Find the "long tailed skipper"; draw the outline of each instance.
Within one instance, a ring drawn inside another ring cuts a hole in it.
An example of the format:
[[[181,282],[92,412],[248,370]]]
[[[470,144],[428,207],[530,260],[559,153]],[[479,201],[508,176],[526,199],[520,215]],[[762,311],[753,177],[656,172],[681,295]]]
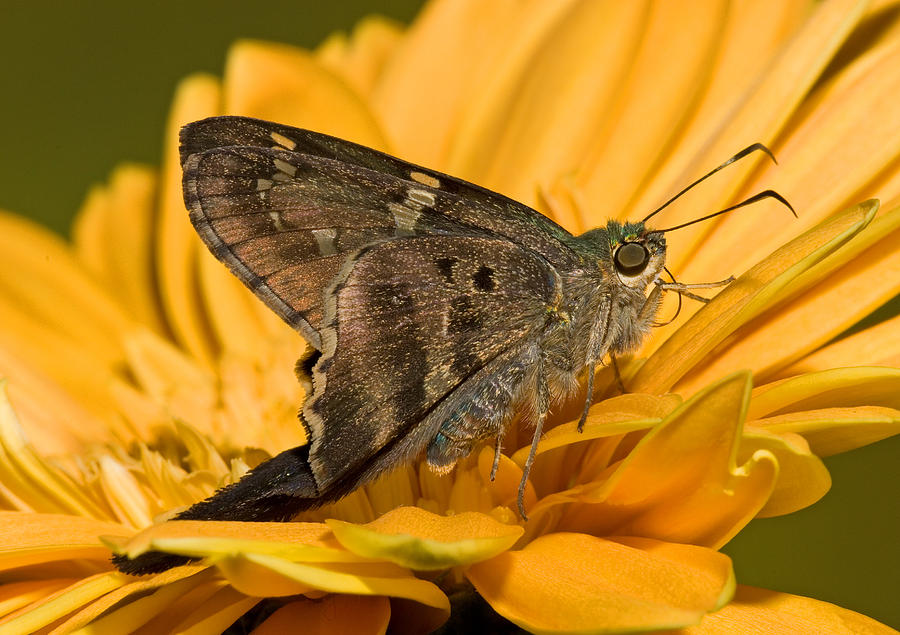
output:
[[[533,444],[520,486],[519,513],[526,519],[521,497],[553,393],[570,393],[586,373],[588,388],[579,430],[588,412],[595,368],[605,359],[635,350],[653,324],[664,290],[699,299],[689,289],[723,286],[729,282],[688,285],[663,281],[667,232],[690,224],[651,230],[644,222],[693,186],[734,161],[758,150],[771,154],[761,143],[750,146],[683,190],[640,222],[616,222],[575,236],[531,208],[470,183],[331,136],[254,119],[229,116],[189,123],[181,132],[184,197],[194,227],[213,254],[311,345],[310,354],[297,362],[297,375],[309,394],[299,414],[310,443],[287,450],[252,469],[245,477],[175,516],[180,520],[287,521],[299,512],[337,500],[396,465],[424,454],[433,470],[448,471],[477,444],[494,439],[497,460],[506,426],[521,407],[533,413]],[[115,564],[128,573],[150,573],[188,561],[184,558],[151,552],[132,560],[118,555]],[[765,191],[695,223],[767,197],[788,203],[775,192]]]

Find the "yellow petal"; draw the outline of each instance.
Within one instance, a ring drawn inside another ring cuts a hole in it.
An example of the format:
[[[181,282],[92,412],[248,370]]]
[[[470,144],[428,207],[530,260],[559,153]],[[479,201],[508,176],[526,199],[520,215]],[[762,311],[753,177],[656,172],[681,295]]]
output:
[[[790,129],[786,139],[775,148],[778,165],[768,162],[740,193],[743,198],[765,189],[773,189],[788,199],[799,213],[799,220],[793,220],[774,206],[744,214],[725,215],[706,238],[704,248],[699,249],[679,273],[679,278],[717,280],[748,267],[761,258],[783,239],[785,233],[793,233],[809,228],[839,209],[860,200],[859,193],[889,165],[896,155],[896,148],[900,142],[900,110],[894,97],[900,90],[900,42],[896,42],[873,60],[855,64],[839,78],[837,88],[829,91],[827,97],[807,105],[805,117]],[[876,196],[884,199],[898,194],[881,189]],[[728,247],[742,244],[741,250]],[[754,240],[744,240],[751,234]]]
[[[634,538],[608,540],[582,534],[558,534],[540,537],[520,551],[506,552],[491,560],[473,565],[465,573],[477,590],[499,614],[532,633],[611,633],[672,628],[697,623],[706,612],[722,606],[730,597],[735,585],[730,560],[722,554],[700,547]]]
[[[843,408],[830,408],[788,413],[760,419],[748,423],[748,426],[756,427],[776,434],[795,433],[803,436],[814,453],[822,458],[864,446],[900,433],[900,410],[875,406],[859,406]]]
[[[329,595],[317,601],[302,600],[289,603],[276,611],[253,631],[254,635],[280,635],[294,630],[298,624],[302,624],[304,635],[334,635],[340,633],[351,633],[361,635],[382,635],[386,632],[391,615],[390,603],[386,597],[370,596]]]
[[[115,337],[129,328],[130,320],[120,306],[80,265],[70,247],[48,230],[26,219],[0,212],[0,303],[16,309],[36,322],[90,349],[93,356],[109,364],[115,364],[122,354]]]
[[[328,566],[324,565],[320,566],[296,563],[272,556],[260,554],[248,554],[243,557],[248,564],[266,568],[289,581],[331,593],[345,593],[359,595],[380,595],[410,599],[444,612],[449,612],[449,603],[446,596],[432,583],[416,578],[410,573],[402,574],[399,569],[395,575],[367,575],[365,565]],[[231,578],[231,583],[252,586],[248,578],[242,576],[238,578]],[[354,567],[359,567],[359,573],[354,573]]]
[[[208,579],[208,575],[196,576],[202,567],[182,567],[121,585],[86,604],[53,629],[52,635],[71,633],[90,625],[86,630],[90,632],[125,632],[120,628],[103,631],[104,626],[111,627],[115,624],[122,624],[121,619],[131,620],[131,628],[152,618],[155,610],[160,610],[202,580]],[[117,616],[95,622],[93,621],[120,603],[125,605],[122,612],[116,611]],[[133,605],[127,600],[137,598],[137,603]],[[136,613],[143,617],[134,622]],[[125,578],[120,574],[111,574],[116,577]]]
[[[127,579],[119,573],[100,573],[95,575],[89,576],[35,604],[27,607],[21,611],[0,621],[0,633],[6,634],[33,633],[51,624],[64,616],[123,585]]]
[[[758,513],[758,517],[768,517],[787,514],[811,505],[827,493],[831,485],[830,474],[820,458],[811,452],[808,444],[804,438],[796,434],[786,433],[775,434],[766,430],[748,428],[744,431],[737,460],[743,463],[758,452],[764,451],[774,456],[778,466],[778,477],[774,488],[765,505]]]
[[[729,5],[718,46],[708,62],[711,71],[706,86],[700,87],[702,93],[687,122],[670,149],[659,156],[662,164],[648,175],[634,199],[621,207],[610,206],[612,214],[644,215],[699,176],[689,167],[701,157],[708,170],[717,163],[717,156],[705,152],[704,147],[741,104],[748,94],[759,89],[756,85],[771,66],[780,50],[790,38],[796,34],[814,6],[802,1],[763,0]],[[604,205],[605,194],[598,191],[596,197],[587,192],[594,206]],[[673,215],[681,218],[691,206],[680,206]],[[727,151],[729,155],[740,148],[736,145]]]
[[[707,615],[699,625],[678,631],[679,635],[730,635],[734,633],[798,633],[827,633],[831,635],[892,635],[897,631],[865,616],[829,603],[810,598],[740,585],[737,589],[733,599],[728,605],[716,612]]]
[[[750,391],[749,374],[738,372],[703,390],[680,407],[658,426],[648,433],[607,478],[584,490],[579,503],[570,504],[559,522],[561,528],[603,535],[616,534],[647,536],[659,539],[718,547],[728,541],[764,506],[775,485],[779,465],[771,452],[761,449],[751,452],[742,465],[737,460],[740,433]]]
[[[771,143],[842,43],[861,17],[866,4],[865,0],[840,0],[819,5],[802,27],[772,61],[762,78],[734,109],[727,120],[716,131],[716,136],[706,142],[675,186],[674,192],[744,147],[756,142]],[[759,158],[733,167],[710,184],[706,184],[691,195],[690,204],[695,209],[714,211],[735,195],[753,169],[763,159]],[[678,240],[671,243],[667,257],[669,267],[676,271],[683,270],[682,264],[697,250],[697,244],[713,227],[715,223],[703,223],[679,231]],[[675,210],[668,208],[653,221],[664,227],[676,224]],[[722,245],[722,249],[741,250],[739,244]],[[768,250],[776,247],[777,243],[767,245]]]
[[[111,176],[109,186],[94,187],[74,222],[73,229],[74,247],[79,258],[98,278],[109,292],[117,298],[133,317],[160,333],[163,329],[161,310],[154,293],[155,283],[152,268],[152,232],[156,211],[157,178],[154,171],[146,167],[126,164],[115,169]]]
[[[636,392],[661,392],[668,389],[735,330],[765,309],[791,281],[845,243],[868,224],[877,209],[876,202],[867,202],[841,213],[791,241],[744,274],[720,293],[683,325],[656,350],[628,383],[629,390]]]
[[[218,80],[205,75],[196,75],[183,80],[177,88],[166,131],[160,199],[160,211],[157,230],[156,262],[159,291],[167,322],[179,343],[202,364],[210,366],[216,350],[200,301],[200,293],[197,275],[198,238],[189,221],[182,194],[182,174],[179,155],[179,129],[190,121],[221,114],[221,94]]]
[[[506,98],[508,88],[516,82],[557,17],[573,5],[571,1],[546,3],[532,0],[524,3],[441,0],[427,5],[410,28],[386,67],[372,95],[373,105],[397,151],[407,159],[438,168],[445,166],[447,154],[461,136],[468,142],[481,138],[481,148],[494,146],[499,129],[489,125],[490,136],[485,137],[481,124],[476,123],[471,131],[456,134],[457,125],[466,128],[467,111],[475,111],[475,119],[480,121],[484,115],[495,117],[502,108],[485,107],[486,103],[493,106],[498,94]],[[469,179],[484,172],[475,167],[465,171],[457,162],[452,172]]]
[[[682,385],[700,385],[734,368],[750,368],[760,380],[769,377],[788,364],[835,337],[899,293],[900,287],[900,208],[880,215],[864,230],[834,253],[798,277],[781,292],[781,297],[788,298],[766,313],[740,329],[729,343],[718,348],[713,356],[682,380]],[[869,359],[860,356],[855,363],[870,363]],[[816,285],[794,297],[798,292],[811,285]]]
[[[510,548],[524,532],[520,526],[502,524],[486,515],[475,512],[467,512],[451,516],[440,516],[415,507],[400,507],[365,525],[357,525],[334,519],[325,520],[339,542],[350,551],[371,558],[383,558],[414,570],[429,570],[469,564],[490,558]]]
[[[340,33],[331,34],[316,51],[316,57],[324,65],[339,75],[357,91],[363,95],[370,95],[388,62],[403,38],[403,25],[383,17],[375,15],[365,17],[354,27],[352,35],[349,39]]]
[[[852,366],[861,362],[871,365],[878,365],[900,367],[900,315],[833,342],[792,364],[775,375],[785,377],[834,368]]]
[[[87,559],[99,561],[99,565],[104,568],[112,568],[108,562],[110,554],[109,549],[100,544],[98,537],[105,533],[124,533],[128,528],[118,524],[69,515],[0,511],[0,569],[5,570],[41,563],[77,559]]]
[[[799,376],[763,385],[754,390],[748,414],[749,420],[792,412],[837,407],[878,406],[900,409],[900,369],[873,367],[831,369]]]
[[[622,217],[635,212],[626,208],[627,204],[677,137],[685,121],[692,113],[715,68],[711,62],[723,44],[729,17],[728,4],[717,0],[704,0],[692,3],[689,20],[681,3],[651,3],[639,40],[626,66],[626,72],[611,96],[610,104],[592,109],[601,115],[602,127],[577,115],[568,120],[571,127],[590,140],[592,147],[586,158],[578,163],[565,165],[579,168],[577,182],[591,207],[586,211],[585,227],[601,226],[608,216]],[[559,153],[570,152],[572,144],[564,136]],[[665,96],[660,99],[647,99],[648,95]],[[599,127],[598,134],[589,132]],[[753,27],[743,24],[745,30]]]
[[[225,74],[225,111],[231,114],[246,115],[311,129],[333,135],[372,147],[386,150],[387,144],[374,117],[361,97],[337,76],[316,61],[312,55],[300,49],[286,45],[249,41],[240,41],[232,46],[228,55]]]
[[[105,537],[104,541],[117,553],[133,558],[147,551],[158,550],[197,557],[216,556],[252,552],[272,555],[289,560],[320,562],[359,562],[366,559],[344,550],[334,539],[329,528],[320,523],[246,523],[222,521],[171,521],[149,527],[127,540]]]

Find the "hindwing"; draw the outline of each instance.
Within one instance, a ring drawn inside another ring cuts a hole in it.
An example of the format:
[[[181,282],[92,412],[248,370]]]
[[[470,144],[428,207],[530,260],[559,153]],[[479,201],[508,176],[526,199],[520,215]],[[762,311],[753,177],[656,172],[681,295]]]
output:
[[[328,293],[325,324],[322,329],[323,352],[313,370],[313,392],[301,412],[311,434],[310,462],[320,488],[328,489],[336,479],[352,478],[377,455],[392,454],[390,464],[421,451],[435,434],[440,421],[425,424],[437,406],[499,354],[529,338],[538,337],[548,323],[551,309],[558,303],[561,283],[555,270],[543,258],[505,239],[475,236],[430,236],[388,241],[363,250],[347,264]]]

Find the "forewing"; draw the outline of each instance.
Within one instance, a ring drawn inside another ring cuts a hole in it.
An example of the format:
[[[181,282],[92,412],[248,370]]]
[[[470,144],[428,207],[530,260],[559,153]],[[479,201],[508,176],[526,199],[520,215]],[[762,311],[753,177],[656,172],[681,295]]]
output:
[[[232,146],[253,146],[286,150],[334,160],[390,176],[431,193],[443,192],[453,199],[467,201],[468,205],[443,208],[438,211],[458,222],[503,236],[539,253],[560,269],[569,267],[574,260],[566,242],[572,238],[570,233],[540,213],[518,202],[469,182],[405,161],[379,151],[338,138],[307,130],[246,117],[224,116],[197,121],[184,127],[181,136],[181,151],[183,163],[192,154],[219,147]]]
[[[364,250],[342,272],[331,291],[326,309],[328,324],[322,328],[323,352],[313,371],[313,393],[304,406],[303,417],[311,436],[310,463],[321,489],[356,478],[370,461],[403,443],[406,456],[421,451],[435,432],[420,425],[429,413],[488,362],[526,338],[538,337],[548,323],[549,311],[558,301],[560,279],[548,261],[508,240],[487,237],[433,236],[389,241]]]
[[[443,215],[424,209],[434,198],[409,199],[409,184],[393,177],[334,160],[280,150],[252,147],[225,147],[191,155],[184,164],[184,195],[193,225],[210,250],[267,305],[308,339],[317,348],[321,348],[319,329],[322,316],[323,294],[349,255],[371,243],[416,233],[465,233],[466,229]]]

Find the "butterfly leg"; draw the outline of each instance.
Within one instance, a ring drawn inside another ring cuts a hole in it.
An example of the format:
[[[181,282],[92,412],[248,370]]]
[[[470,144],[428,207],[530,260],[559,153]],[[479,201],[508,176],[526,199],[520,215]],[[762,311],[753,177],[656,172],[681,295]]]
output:
[[[500,459],[502,452],[502,442],[504,434],[502,430],[496,437],[494,455],[490,476],[490,480],[493,482],[495,480],[496,474],[499,468]]]
[[[592,363],[588,365],[588,372],[586,394],[583,409],[577,425],[577,431],[581,434],[592,402],[594,387],[594,376],[597,368]]]
[[[535,409],[536,415],[535,428],[529,453],[524,465],[522,477],[520,481],[517,498],[518,511],[523,520],[528,521],[524,506],[524,496],[531,469],[542,433],[543,424],[549,411],[550,399],[550,391],[546,376],[541,367],[537,376],[537,393],[535,397]]]
[[[610,354],[610,361],[614,372],[614,376],[617,384],[622,394],[628,394],[624,384],[618,364],[616,356],[614,354]]]

